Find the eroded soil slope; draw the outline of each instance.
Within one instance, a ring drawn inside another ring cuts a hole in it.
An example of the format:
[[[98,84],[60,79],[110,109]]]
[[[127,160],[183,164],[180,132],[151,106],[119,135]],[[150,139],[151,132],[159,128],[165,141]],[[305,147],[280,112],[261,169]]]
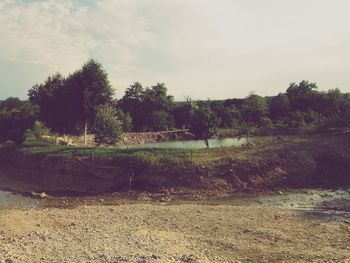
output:
[[[32,191],[84,193],[102,193],[128,190],[155,191],[170,189],[192,189],[196,191],[211,191],[229,194],[236,191],[278,188],[324,186],[344,186],[350,184],[350,134],[338,136],[312,136],[301,138],[274,138],[268,143],[254,147],[238,147],[191,151],[157,150],[135,150],[101,149],[106,152],[100,156],[94,153],[100,149],[91,148],[81,149],[72,147],[60,148],[54,148],[27,146],[0,149],[0,182],[10,190],[25,191]]]

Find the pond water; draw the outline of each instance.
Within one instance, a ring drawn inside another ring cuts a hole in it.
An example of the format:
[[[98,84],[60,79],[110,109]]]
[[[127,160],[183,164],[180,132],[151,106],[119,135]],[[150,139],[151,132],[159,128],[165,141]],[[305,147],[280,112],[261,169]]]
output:
[[[173,141],[154,143],[144,144],[126,145],[120,147],[126,149],[182,149],[202,149],[207,148],[203,140],[187,140],[185,141]],[[247,143],[246,138],[225,138],[221,139],[208,139],[210,148],[219,148],[237,146],[241,146]]]

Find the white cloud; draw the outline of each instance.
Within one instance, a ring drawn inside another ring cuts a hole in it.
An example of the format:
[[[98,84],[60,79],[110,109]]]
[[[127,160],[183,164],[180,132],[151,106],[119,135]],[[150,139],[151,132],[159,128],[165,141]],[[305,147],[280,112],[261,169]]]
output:
[[[350,6],[347,0],[293,0],[268,0],[264,1],[250,0],[170,0],[100,0],[92,1],[70,0],[1,0],[0,5],[0,85],[3,96],[18,95],[24,96],[34,80],[41,81],[49,74],[59,71],[66,74],[80,67],[88,58],[93,57],[102,62],[109,74],[113,84],[121,95],[126,86],[135,81],[140,81],[147,85],[162,81],[168,85],[170,92],[178,98],[188,95],[198,98],[217,98],[243,96],[252,90],[262,94],[273,94],[285,89],[289,82],[309,78],[320,83],[322,87],[329,88],[350,86],[350,80],[344,69],[349,67],[350,55],[350,19],[347,13]],[[12,89],[6,88],[9,84],[16,87],[16,92]],[[21,76],[16,75],[16,68],[20,69]]]

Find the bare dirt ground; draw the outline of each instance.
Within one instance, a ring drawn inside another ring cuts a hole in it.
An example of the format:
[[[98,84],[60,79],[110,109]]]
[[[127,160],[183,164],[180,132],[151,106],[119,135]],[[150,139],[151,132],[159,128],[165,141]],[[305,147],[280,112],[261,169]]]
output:
[[[82,205],[71,208],[1,208],[0,213],[0,262],[167,262],[350,262],[350,213],[334,211],[330,213],[263,206],[234,205],[222,203],[217,205],[201,203],[129,203],[108,205],[96,202],[96,205]],[[347,201],[341,208],[349,208]]]

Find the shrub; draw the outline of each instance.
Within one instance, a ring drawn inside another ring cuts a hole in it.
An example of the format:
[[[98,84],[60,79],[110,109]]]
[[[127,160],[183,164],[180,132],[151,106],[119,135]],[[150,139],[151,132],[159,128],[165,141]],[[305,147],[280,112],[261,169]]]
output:
[[[41,139],[42,137],[42,136],[50,134],[49,133],[49,131],[42,122],[36,120],[31,131],[33,136],[38,139]]]
[[[94,125],[95,139],[95,143],[98,145],[113,145],[117,142],[120,137],[122,133],[122,122],[118,119],[116,110],[112,106],[105,105],[98,107],[95,119]]]

